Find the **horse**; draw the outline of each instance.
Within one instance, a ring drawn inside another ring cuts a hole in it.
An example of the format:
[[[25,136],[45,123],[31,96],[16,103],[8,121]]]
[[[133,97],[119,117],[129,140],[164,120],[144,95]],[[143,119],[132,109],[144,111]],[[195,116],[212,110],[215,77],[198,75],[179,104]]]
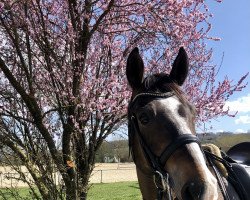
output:
[[[188,101],[181,89],[188,75],[189,67],[189,63],[187,53],[183,47],[180,48],[171,70],[170,74],[162,73],[153,74],[144,78],[144,63],[139,53],[139,49],[136,46],[131,52],[127,58],[126,73],[128,83],[132,89],[131,99],[128,106],[128,134],[130,151],[136,166],[136,170],[140,189],[144,200],[164,199],[191,200],[241,199],[235,188],[227,179],[221,175],[211,161],[215,158],[218,160],[222,159],[212,154],[208,159],[204,154],[204,150],[201,147],[199,139],[196,137],[195,126],[195,122],[196,114],[194,106]]]

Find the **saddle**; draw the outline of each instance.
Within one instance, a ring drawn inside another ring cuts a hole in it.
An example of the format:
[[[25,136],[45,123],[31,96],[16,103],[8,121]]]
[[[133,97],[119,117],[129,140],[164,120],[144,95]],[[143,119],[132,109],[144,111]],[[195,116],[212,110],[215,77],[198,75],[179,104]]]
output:
[[[238,163],[231,158],[225,154],[223,154],[223,159],[224,159],[229,163],[231,164],[231,168],[228,169],[229,175],[228,173],[228,178],[229,182],[233,185],[236,190],[240,195],[241,199],[246,200],[250,200],[250,177],[244,166]]]
[[[212,144],[207,144],[202,146],[205,154],[208,160],[210,160],[218,169],[221,175],[225,177],[233,186],[237,192],[241,200],[250,200],[250,177],[244,166],[238,163],[227,155],[227,154],[223,152],[216,146]]]

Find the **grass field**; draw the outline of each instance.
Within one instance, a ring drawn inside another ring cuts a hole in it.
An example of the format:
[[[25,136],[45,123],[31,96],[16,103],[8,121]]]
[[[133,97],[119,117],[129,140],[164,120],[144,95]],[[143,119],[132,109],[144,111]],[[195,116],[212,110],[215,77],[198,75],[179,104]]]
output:
[[[141,196],[138,183],[136,182],[119,182],[117,183],[112,183],[98,184],[94,184],[91,188],[88,194],[88,199],[91,200],[137,200],[141,199]]]
[[[226,151],[233,146],[239,143],[244,142],[250,142],[250,134],[223,134],[217,133],[219,134],[210,134],[206,136],[200,136],[202,143],[212,143],[216,145],[222,149],[224,151]]]
[[[115,183],[105,183],[93,184],[88,193],[88,200],[137,200],[141,199],[141,196],[138,183],[136,182],[119,182]],[[29,198],[29,192],[27,188],[22,188],[15,190],[22,198],[23,199],[28,200],[32,200],[32,198]],[[9,191],[2,189],[0,189],[0,200],[16,200],[16,198],[12,198],[10,197],[12,196],[8,195]],[[3,193],[5,193],[6,197],[7,198],[3,198]]]

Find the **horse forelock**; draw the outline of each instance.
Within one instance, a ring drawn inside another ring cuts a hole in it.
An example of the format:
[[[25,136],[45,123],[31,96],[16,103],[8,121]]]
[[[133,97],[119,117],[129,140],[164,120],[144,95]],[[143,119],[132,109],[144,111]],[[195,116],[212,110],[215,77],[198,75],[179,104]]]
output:
[[[162,73],[157,73],[159,74],[154,74],[149,76],[145,78],[142,84],[141,91],[139,92],[159,93],[174,92],[174,93],[182,102],[186,101],[186,99],[183,93],[178,84],[173,81],[169,76],[168,74]]]

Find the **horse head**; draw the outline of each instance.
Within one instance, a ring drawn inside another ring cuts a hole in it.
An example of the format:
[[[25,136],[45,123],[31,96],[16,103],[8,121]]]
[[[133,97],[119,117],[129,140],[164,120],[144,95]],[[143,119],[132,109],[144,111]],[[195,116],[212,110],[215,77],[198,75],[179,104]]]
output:
[[[144,64],[139,52],[138,48],[134,48],[130,54],[127,61],[126,73],[128,82],[132,89],[131,101],[128,108],[129,128],[129,141],[135,163],[137,167],[137,173],[140,187],[144,199],[156,199],[157,192],[154,188],[154,183],[150,181],[154,174],[154,165],[160,165],[158,167],[169,175],[170,185],[178,199],[187,199],[212,200],[218,198],[217,185],[217,181],[206,166],[206,162],[195,135],[195,108],[187,99],[183,93],[181,87],[187,78],[189,65],[187,53],[184,48],[180,48],[179,52],[173,64],[171,72],[168,74],[162,73],[154,74],[144,78]]]

